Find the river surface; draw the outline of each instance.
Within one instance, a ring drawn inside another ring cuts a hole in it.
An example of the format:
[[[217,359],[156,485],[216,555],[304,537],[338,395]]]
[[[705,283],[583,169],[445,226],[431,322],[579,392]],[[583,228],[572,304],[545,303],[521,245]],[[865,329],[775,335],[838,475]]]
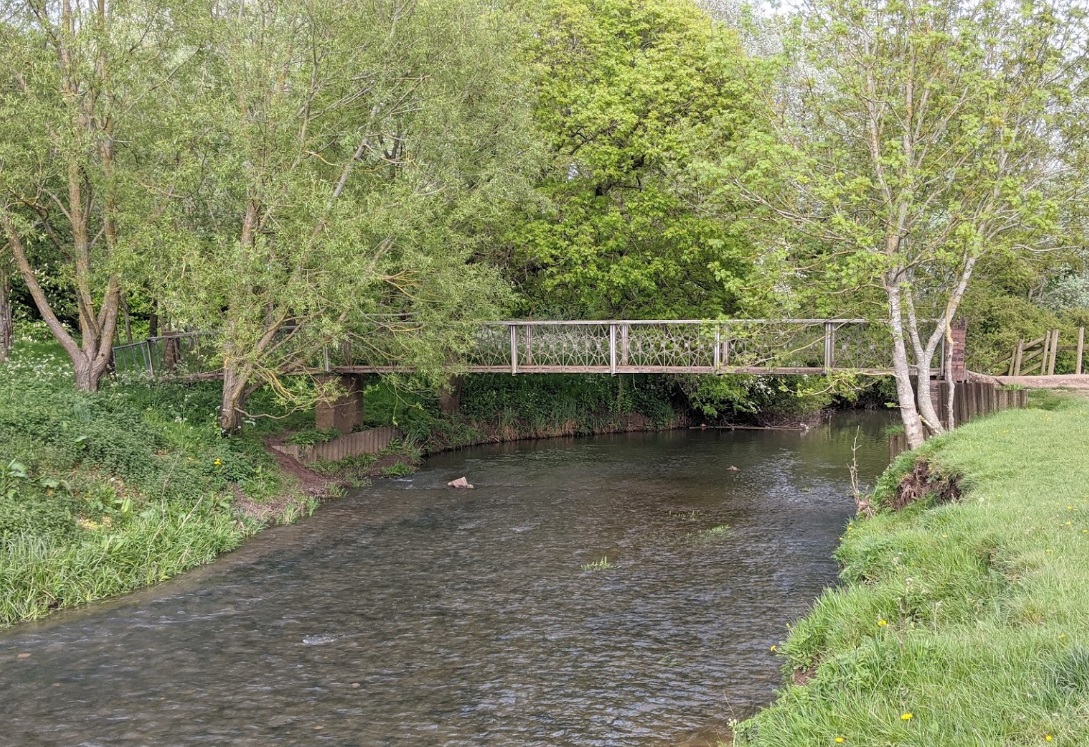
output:
[[[860,473],[871,480],[888,462],[883,417],[852,413],[804,433],[766,431],[682,431],[515,444],[440,455],[410,478],[385,480],[329,505],[301,524],[267,531],[221,561],[149,590],[0,633],[0,745],[253,745],[658,746],[715,734],[730,718],[743,718],[771,699],[781,682],[779,662],[769,650],[837,574],[831,554],[853,508],[847,466],[857,432]],[[445,482],[465,474],[476,487],[472,492],[446,489]]]

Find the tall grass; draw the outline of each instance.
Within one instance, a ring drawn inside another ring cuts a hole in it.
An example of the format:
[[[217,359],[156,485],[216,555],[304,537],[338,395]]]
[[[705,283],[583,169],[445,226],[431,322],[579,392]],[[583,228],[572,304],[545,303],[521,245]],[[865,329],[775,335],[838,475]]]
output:
[[[37,618],[53,610],[90,602],[165,580],[193,566],[209,562],[219,554],[237,547],[245,535],[245,527],[222,511],[207,511],[198,516],[177,513],[140,518],[120,531],[88,533],[75,541],[61,541],[49,536],[22,534],[7,538],[0,546],[0,621],[12,622]]]
[[[99,394],[78,393],[72,388],[70,368],[55,345],[22,341],[10,362],[0,366],[0,627],[160,581],[235,547],[259,526],[234,509],[235,497],[243,495],[252,503],[273,500],[284,507],[280,520],[290,520],[314,507],[303,499],[283,501],[295,491],[261,443],[263,422],[254,423],[247,437],[222,440],[216,429],[217,384],[156,386],[144,381],[107,382]]]
[[[1067,399],[1052,410],[1010,411],[966,426],[895,463],[880,484],[875,504],[888,505],[890,493],[916,457],[931,461],[934,473],[959,477],[967,492],[959,502],[936,505],[931,499],[850,524],[837,553],[845,585],[822,595],[809,615],[794,625],[780,649],[789,683],[772,706],[735,728],[737,744],[780,747],[842,744],[933,746],[1089,745],[1089,402]]]

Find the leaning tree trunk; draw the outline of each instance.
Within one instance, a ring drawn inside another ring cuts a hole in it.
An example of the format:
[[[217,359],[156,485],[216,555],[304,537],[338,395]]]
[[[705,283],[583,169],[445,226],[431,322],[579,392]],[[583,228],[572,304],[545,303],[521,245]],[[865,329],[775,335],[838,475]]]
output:
[[[245,402],[252,389],[247,386],[252,373],[251,367],[244,365],[237,365],[228,360],[224,367],[222,396],[218,420],[221,434],[225,436],[233,435],[241,431],[243,423]]]

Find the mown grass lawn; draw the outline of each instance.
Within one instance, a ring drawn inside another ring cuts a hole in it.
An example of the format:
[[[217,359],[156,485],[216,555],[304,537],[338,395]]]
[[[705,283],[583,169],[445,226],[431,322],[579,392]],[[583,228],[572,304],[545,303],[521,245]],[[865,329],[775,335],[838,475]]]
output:
[[[965,492],[959,501],[938,504],[932,499],[851,523],[837,554],[843,566],[843,586],[822,596],[809,616],[795,624],[780,649],[793,682],[770,708],[736,727],[737,744],[774,747],[845,745],[952,747],[1036,745],[1089,746],[1089,400],[1049,398],[1048,408],[1011,411],[967,425],[896,461],[882,480],[874,501],[887,506],[901,478],[919,457],[931,461],[933,474],[957,479]]]

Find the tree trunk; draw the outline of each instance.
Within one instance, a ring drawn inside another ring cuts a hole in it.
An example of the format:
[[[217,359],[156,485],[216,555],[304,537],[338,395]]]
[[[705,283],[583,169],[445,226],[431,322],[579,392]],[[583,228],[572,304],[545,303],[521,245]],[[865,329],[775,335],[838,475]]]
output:
[[[244,413],[243,409],[246,400],[251,390],[246,386],[252,372],[248,366],[237,367],[228,361],[225,365],[220,410],[218,419],[221,435],[226,436],[237,434],[242,429]]]
[[[80,313],[81,340],[78,342],[59,320],[48,299],[26,254],[22,236],[8,215],[0,210],[0,223],[6,232],[16,265],[43,319],[72,362],[77,386],[81,391],[95,391],[112,358],[112,347],[117,328],[120,306],[120,288],[117,276],[111,276],[96,315],[94,311],[94,300],[89,290],[89,269],[76,262],[76,290]]]
[[[11,294],[11,281],[6,258],[0,256],[0,363],[5,362],[9,358],[13,340],[13,312]]]
[[[945,366],[944,377],[947,381],[948,389],[947,401],[945,402],[947,414],[946,426],[950,431],[957,426],[955,419],[955,399],[956,383],[954,379],[953,368],[953,355],[954,357],[952,331],[951,327],[947,324],[945,333],[946,337],[947,352],[945,356]]]
[[[918,407],[921,418],[927,429],[933,434],[939,434],[944,432],[940,417],[934,404],[930,386],[933,357],[933,352],[928,355],[924,352],[923,360],[917,361],[916,383]]]
[[[901,291],[895,279],[886,284],[890,315],[890,329],[893,345],[893,368],[900,413],[909,447],[916,448],[925,442],[925,432],[917,409],[915,393],[912,386],[911,375],[903,326],[903,319],[901,301]]]

